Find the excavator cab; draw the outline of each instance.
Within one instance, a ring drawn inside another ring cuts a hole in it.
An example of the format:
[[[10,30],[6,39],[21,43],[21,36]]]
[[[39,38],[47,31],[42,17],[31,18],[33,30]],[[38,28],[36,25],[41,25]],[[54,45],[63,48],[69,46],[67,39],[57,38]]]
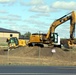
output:
[[[52,33],[51,36],[51,41],[55,43],[59,42],[58,41],[58,34],[56,33]]]
[[[61,47],[60,41],[60,37],[59,37],[58,33],[51,33],[51,38],[52,44],[56,47]]]

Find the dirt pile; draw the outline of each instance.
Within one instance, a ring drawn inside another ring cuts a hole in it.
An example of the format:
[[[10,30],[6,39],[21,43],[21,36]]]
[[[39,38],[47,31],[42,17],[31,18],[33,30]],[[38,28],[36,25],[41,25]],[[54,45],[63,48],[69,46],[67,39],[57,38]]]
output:
[[[43,56],[52,56],[51,49],[52,48],[46,48],[34,47],[21,47],[15,50],[11,51],[10,50],[10,55],[19,56],[40,56],[38,55]]]
[[[47,48],[33,47],[22,47],[18,48],[19,49],[9,51],[9,54],[13,56],[17,56],[26,57],[26,56],[33,57],[40,57],[38,56],[43,57],[53,57],[57,59],[60,59],[65,60],[70,59],[70,51],[65,51],[59,48],[54,48],[56,52],[57,53],[52,53],[52,48]]]
[[[66,51],[62,49],[58,48],[54,48],[56,52],[54,53],[52,53],[52,48],[48,47],[50,48],[46,47],[48,48],[33,47],[20,47],[14,50],[10,50],[9,53],[10,56],[14,56],[25,57],[40,57],[38,56],[43,57],[47,58],[47,57],[56,59],[57,60],[69,60],[69,62],[72,58],[73,61],[76,61],[75,56],[76,58],[76,51],[75,50],[73,51]],[[0,50],[0,55],[7,55],[8,53],[8,51],[6,50]]]
[[[66,48],[66,50],[58,48],[56,48],[56,47],[52,49],[51,47],[47,48],[49,47],[43,48],[38,47],[34,46],[36,47],[20,47],[14,50],[7,51],[9,50],[5,49],[0,49],[0,63],[3,64],[11,63],[12,64],[27,64],[32,65],[30,64],[36,65],[40,65],[38,64],[45,65],[55,65],[53,66],[58,65],[76,65],[76,48],[74,51],[73,49],[68,51]],[[52,50],[55,50],[55,53],[52,53]]]

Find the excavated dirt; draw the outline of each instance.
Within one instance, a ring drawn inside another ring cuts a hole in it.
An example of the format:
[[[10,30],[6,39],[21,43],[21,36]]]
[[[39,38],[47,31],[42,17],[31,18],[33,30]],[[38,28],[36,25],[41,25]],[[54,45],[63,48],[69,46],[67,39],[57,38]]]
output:
[[[56,48],[57,47],[53,48],[53,49],[50,47],[42,48],[34,46],[36,47],[30,47],[26,46],[28,47],[20,47],[13,50],[10,50],[9,53],[9,57],[13,57],[15,58],[10,58],[10,61],[13,62],[17,60],[17,62],[20,61],[20,62],[23,61],[25,62],[30,61],[27,63],[36,62],[32,64],[37,64],[35,63],[39,61],[39,58],[43,60],[40,61],[43,63],[50,64],[54,64],[52,63],[56,64],[61,63],[59,64],[64,64],[65,63],[66,64],[70,62],[70,61],[74,62],[74,65],[76,65],[76,49],[69,49],[71,50]],[[5,59],[7,57],[8,60],[7,54],[8,56],[8,50],[6,49],[2,49],[1,47],[0,53],[0,57],[1,55],[0,60],[2,56],[3,58],[3,55]],[[56,53],[52,53],[52,51],[54,48],[55,52]],[[2,62],[5,61],[4,59]],[[21,58],[23,59],[18,59]]]
[[[54,48],[56,52],[54,53],[52,53],[52,48],[48,47],[47,48],[33,47],[19,47],[19,48],[12,50],[10,50],[9,53],[11,56],[15,56],[26,57],[26,56],[33,57],[39,57],[37,56],[46,57],[53,57],[57,59],[66,60],[70,60],[70,58],[74,58],[72,59],[76,61],[76,57],[75,59],[76,55],[76,51],[74,50],[66,50],[58,48]],[[6,55],[8,52],[7,50],[0,50],[0,55]]]
[[[69,53],[69,51],[65,51],[59,48],[54,48],[56,51],[56,53],[52,53],[52,48],[47,48],[33,47],[20,47],[16,49],[14,49],[9,51],[10,55],[19,56],[38,56],[40,52],[41,57],[42,56],[48,56],[57,55],[62,56],[66,56],[67,53]],[[5,50],[1,49],[0,51],[0,55],[6,55],[8,51],[7,49]]]

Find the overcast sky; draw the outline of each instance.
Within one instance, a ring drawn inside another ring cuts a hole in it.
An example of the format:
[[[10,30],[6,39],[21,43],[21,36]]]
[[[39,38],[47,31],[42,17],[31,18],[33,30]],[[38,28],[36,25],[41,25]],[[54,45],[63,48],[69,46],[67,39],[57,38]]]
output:
[[[76,0],[0,0],[0,27],[4,28],[9,29],[15,30],[21,32],[23,34],[29,31],[32,33],[35,33],[41,31],[39,32],[47,33],[49,28],[50,28],[50,27],[54,20],[59,18],[74,10],[76,10]],[[58,32],[61,37],[65,37],[69,36],[69,29],[70,23],[68,22],[65,23],[56,28],[56,32]],[[63,35],[64,34],[66,35]]]

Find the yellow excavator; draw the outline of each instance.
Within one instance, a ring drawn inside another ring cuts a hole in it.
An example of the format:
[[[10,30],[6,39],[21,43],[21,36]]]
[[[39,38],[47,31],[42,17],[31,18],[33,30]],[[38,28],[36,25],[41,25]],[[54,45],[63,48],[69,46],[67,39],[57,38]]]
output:
[[[71,11],[73,12],[67,14],[60,18],[54,21],[51,25],[47,34],[46,35],[40,34],[32,34],[30,37],[30,39],[28,45],[33,45],[31,46],[38,44],[39,45],[40,43],[41,47],[43,45],[44,47],[44,44],[48,44],[49,45],[50,44],[56,46],[61,47],[61,45],[62,45],[66,46],[64,45],[67,43],[68,47],[71,47],[75,45],[75,40],[73,35],[75,30],[76,18],[76,12],[75,11]],[[58,33],[55,33],[55,31],[56,27],[57,27],[63,23],[64,23],[69,20],[70,20],[70,37],[71,38],[67,39],[67,42],[65,43],[63,42],[61,42],[60,37],[59,38]]]
[[[46,34],[43,34],[39,32],[40,33],[34,33],[30,35],[30,39],[28,43],[28,46],[37,46],[44,47],[43,42],[44,42],[43,39],[44,38],[46,37]]]

